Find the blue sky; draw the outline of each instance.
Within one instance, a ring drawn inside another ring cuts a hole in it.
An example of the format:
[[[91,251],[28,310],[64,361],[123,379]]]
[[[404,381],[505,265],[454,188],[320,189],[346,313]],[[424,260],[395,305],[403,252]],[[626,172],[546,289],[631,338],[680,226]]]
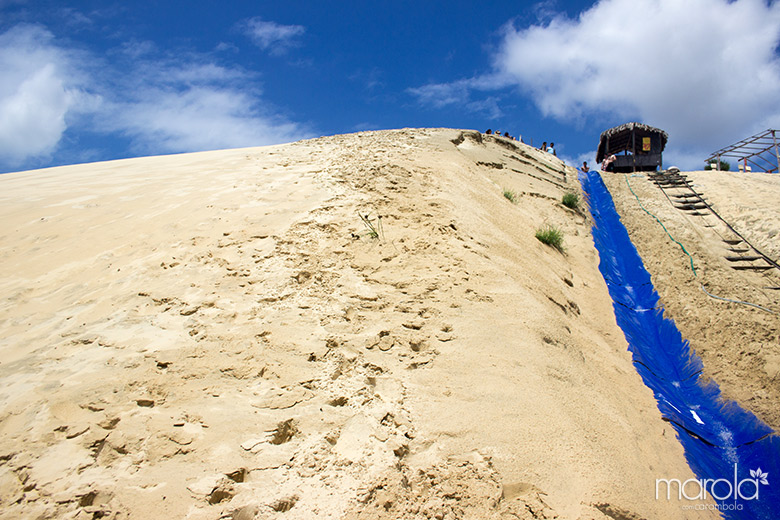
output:
[[[766,128],[780,128],[780,2],[761,0],[630,0],[513,2],[417,1],[266,2],[146,1],[133,2],[0,0],[0,172],[138,156],[282,143],[310,137],[367,130],[406,127],[492,128],[522,136],[526,142],[555,141],[560,155],[572,162],[591,161],[602,130],[633,119],[665,129],[670,136],[664,163],[698,169],[708,153]]]

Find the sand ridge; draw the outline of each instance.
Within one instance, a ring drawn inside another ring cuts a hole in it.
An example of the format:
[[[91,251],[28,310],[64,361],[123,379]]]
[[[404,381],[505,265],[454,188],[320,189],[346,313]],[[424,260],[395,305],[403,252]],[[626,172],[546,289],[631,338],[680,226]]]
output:
[[[579,190],[574,171],[552,156],[506,139],[450,129],[407,129],[336,136],[272,147],[128,160],[0,176],[0,215],[8,224],[0,235],[0,287],[7,298],[0,310],[3,360],[0,364],[0,477],[4,518],[79,518],[399,518],[693,518],[713,515],[681,510],[679,503],[654,500],[655,478],[692,478],[678,443],[632,365],[598,269],[587,217],[560,204],[562,193]],[[564,230],[566,254],[537,242],[533,232],[544,223]],[[372,238],[359,215],[382,224],[380,236]],[[504,188],[517,193],[517,205],[502,196]]]

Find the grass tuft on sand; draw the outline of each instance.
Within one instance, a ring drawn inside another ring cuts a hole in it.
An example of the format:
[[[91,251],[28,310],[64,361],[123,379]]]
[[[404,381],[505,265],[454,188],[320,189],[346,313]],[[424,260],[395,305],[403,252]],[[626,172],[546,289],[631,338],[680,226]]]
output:
[[[579,210],[579,202],[580,202],[578,194],[573,192],[569,192],[564,194],[562,198],[562,204],[567,207],[574,210]]]
[[[546,225],[536,230],[535,236],[538,240],[545,244],[555,248],[564,253],[563,240],[563,232],[559,229],[550,225]]]

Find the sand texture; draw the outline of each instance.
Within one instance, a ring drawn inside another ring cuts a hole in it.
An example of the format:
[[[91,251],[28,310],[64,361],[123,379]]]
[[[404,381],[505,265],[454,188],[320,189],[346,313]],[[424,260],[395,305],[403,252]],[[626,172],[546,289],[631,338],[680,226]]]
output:
[[[520,144],[474,132],[442,129],[405,129],[328,137],[279,146],[90,164],[0,176],[0,423],[0,518],[379,519],[639,519],[714,518],[713,513],[684,511],[676,501],[654,500],[655,478],[693,478],[673,429],[661,419],[653,397],[635,371],[598,266],[588,217],[559,203],[565,191],[580,191],[575,173],[555,158]],[[673,313],[728,313],[720,302],[670,301]],[[563,229],[565,253],[540,243],[533,234],[543,224]],[[733,347],[758,349],[773,334],[768,317],[736,308],[765,329],[767,337]],[[674,264],[679,256],[658,241],[650,256]],[[360,217],[371,220],[379,235],[372,236]],[[756,398],[770,408],[775,392]],[[516,193],[514,204],[502,195],[505,188]],[[710,371],[720,379],[717,354]],[[672,274],[685,283],[684,265]],[[698,348],[717,346],[694,338]],[[697,332],[694,320],[683,333]]]

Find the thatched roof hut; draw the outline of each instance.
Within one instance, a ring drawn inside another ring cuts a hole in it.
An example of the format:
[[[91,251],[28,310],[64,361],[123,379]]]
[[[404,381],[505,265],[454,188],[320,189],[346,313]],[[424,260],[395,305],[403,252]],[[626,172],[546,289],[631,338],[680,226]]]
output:
[[[668,139],[668,135],[665,131],[641,123],[631,122],[606,130],[601,135],[596,160],[599,164],[606,157],[613,154],[617,156],[615,171],[642,171],[653,170],[662,167],[662,154]]]

